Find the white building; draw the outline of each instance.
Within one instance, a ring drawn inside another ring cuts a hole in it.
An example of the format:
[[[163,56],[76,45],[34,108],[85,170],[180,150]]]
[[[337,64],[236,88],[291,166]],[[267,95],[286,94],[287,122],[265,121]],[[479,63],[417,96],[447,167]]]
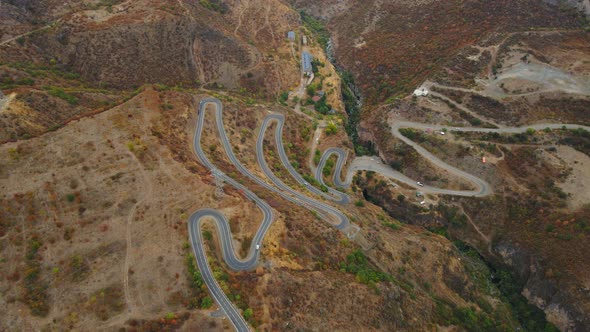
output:
[[[427,96],[429,93],[428,89],[425,88],[425,87],[421,87],[417,89],[413,92],[413,95],[419,97],[423,96]]]

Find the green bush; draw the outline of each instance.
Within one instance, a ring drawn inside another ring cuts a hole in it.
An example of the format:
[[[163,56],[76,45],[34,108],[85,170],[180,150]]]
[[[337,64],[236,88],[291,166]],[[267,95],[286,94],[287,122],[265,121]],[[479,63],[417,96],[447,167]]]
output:
[[[251,308],[247,308],[243,313],[243,317],[248,321],[249,320],[253,317],[253,310]]]
[[[201,309],[206,309],[210,308],[213,304],[213,302],[212,300],[208,295],[201,300]]]
[[[329,136],[336,134],[338,131],[337,126],[332,122],[331,122],[327,125],[326,130],[326,134]]]
[[[283,104],[288,100],[289,95],[287,91],[282,92],[279,96],[279,101],[282,105]]]
[[[303,11],[301,11],[300,14],[305,27],[309,29],[313,33],[315,34],[320,45],[325,49],[330,38],[330,34],[322,22],[309,15]]]
[[[380,271],[374,269],[370,267],[367,259],[363,252],[358,249],[356,249],[349,254],[346,258],[346,262],[341,264],[341,268],[347,272],[355,275],[358,281],[364,284],[372,284],[383,281],[390,281],[394,279],[387,274]]]
[[[46,86],[45,85],[44,90],[46,90],[49,95],[59,98],[66,101],[67,102],[72,105],[74,105],[78,104],[78,98],[67,93],[62,89],[57,87],[50,86]]]
[[[210,10],[212,10],[224,14],[227,10],[223,4],[218,0],[199,0],[199,3],[204,7]]]

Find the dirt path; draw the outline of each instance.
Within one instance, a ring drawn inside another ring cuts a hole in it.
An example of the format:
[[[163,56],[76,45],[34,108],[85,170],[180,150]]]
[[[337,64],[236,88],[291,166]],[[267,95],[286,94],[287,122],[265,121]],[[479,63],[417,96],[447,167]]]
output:
[[[308,160],[308,164],[310,171],[311,169],[312,174],[316,174],[316,167],[314,164],[313,160],[317,146],[321,137],[322,132],[324,127],[326,126],[325,121],[321,121],[318,125],[314,133],[314,135],[312,139],[312,143],[310,148],[310,152]]]
[[[487,122],[492,124],[498,127],[499,128],[503,127],[503,125],[496,123],[495,120],[494,120],[484,117],[468,108],[458,103],[444,95],[440,93],[431,91],[430,94],[433,96],[437,97],[446,101],[450,103],[459,109],[470,114],[472,116],[478,119],[483,122]]]
[[[128,215],[126,225],[126,248],[123,273],[123,279],[125,299],[128,307],[128,316],[135,311],[134,303],[131,297],[129,285],[130,253],[132,246],[131,230],[133,221],[138,207],[144,204],[152,198],[153,190],[153,185],[147,176],[146,171],[142,164],[132,152],[128,151],[128,153],[137,164],[141,175],[143,184],[140,188],[148,188],[144,191],[142,191],[141,199],[136,202]]]
[[[0,41],[0,46],[8,45],[10,43],[22,37],[24,37],[43,30],[51,28],[53,26],[59,22],[59,20],[58,20],[42,27],[16,36],[1,42]]]
[[[238,34],[238,32],[242,24],[242,18],[245,11],[249,6],[249,2],[248,0],[244,0],[244,5],[240,11],[238,17],[238,22],[234,30],[234,35],[237,36]]]

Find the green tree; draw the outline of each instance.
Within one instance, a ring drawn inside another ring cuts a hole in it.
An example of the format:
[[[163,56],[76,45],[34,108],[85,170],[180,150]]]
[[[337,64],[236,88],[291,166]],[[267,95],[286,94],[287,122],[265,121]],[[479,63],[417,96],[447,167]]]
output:
[[[212,300],[208,295],[201,300],[201,309],[206,309],[210,308],[213,304],[213,302]]]
[[[250,320],[253,316],[253,310],[251,308],[247,308],[243,313],[243,317],[247,320]]]
[[[328,136],[336,134],[338,131],[337,126],[332,122],[331,122],[327,125],[326,129],[326,133]]]

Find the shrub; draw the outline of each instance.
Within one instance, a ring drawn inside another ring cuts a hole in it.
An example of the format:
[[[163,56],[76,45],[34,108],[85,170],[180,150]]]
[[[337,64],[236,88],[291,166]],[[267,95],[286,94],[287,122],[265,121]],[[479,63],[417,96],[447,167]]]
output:
[[[367,259],[363,252],[358,249],[356,249],[349,254],[346,258],[346,262],[341,264],[341,269],[342,269],[349,273],[355,274],[357,281],[366,284],[372,284],[377,282],[386,281],[390,281],[394,279],[387,274],[380,271],[374,269],[370,267]]]
[[[44,87],[44,88],[47,92],[50,95],[61,99],[66,101],[67,102],[72,105],[74,105],[78,104],[78,98],[67,93],[62,89],[57,87],[49,86]]]
[[[9,148],[8,151],[8,153],[11,159],[14,160],[18,160],[20,156],[18,150],[15,148]]]
[[[201,300],[201,309],[206,309],[210,308],[213,304],[213,302],[212,300],[208,295]]]
[[[360,200],[359,200],[355,202],[355,206],[360,207],[364,207],[365,205],[364,201]]]
[[[288,99],[289,95],[287,91],[282,92],[279,96],[279,100],[281,104],[284,104]]]
[[[246,320],[250,320],[253,316],[253,310],[251,308],[247,308],[245,311],[244,309],[243,316]]]
[[[328,136],[336,134],[338,130],[336,125],[334,123],[330,122],[327,126],[326,129],[326,133]]]

